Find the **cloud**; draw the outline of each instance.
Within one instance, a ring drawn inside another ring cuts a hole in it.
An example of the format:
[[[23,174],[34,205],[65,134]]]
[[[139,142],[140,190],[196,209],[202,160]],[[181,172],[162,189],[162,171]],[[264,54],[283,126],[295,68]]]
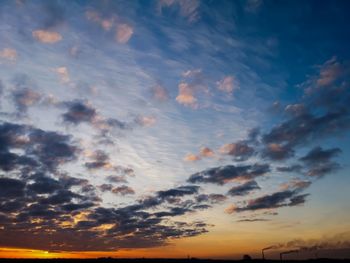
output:
[[[68,111],[62,115],[64,122],[71,123],[76,125],[85,122],[91,123],[96,116],[97,116],[97,112],[96,111],[92,106],[87,103],[83,102],[84,101],[74,100],[76,101],[68,102],[66,104],[68,108]]]
[[[226,76],[221,80],[216,83],[217,85],[217,89],[226,93],[232,95],[232,94],[235,90],[239,89],[239,87],[237,83],[236,84],[233,76]]]
[[[116,20],[113,16],[109,18],[102,18],[100,14],[98,12],[91,10],[89,10],[85,12],[85,17],[89,20],[94,22],[101,26],[105,31],[109,31],[110,30],[114,27],[115,21]]]
[[[165,199],[171,197],[177,197],[187,195],[192,195],[198,192],[199,187],[197,186],[181,186],[176,188],[167,190],[165,191],[161,191],[157,192],[157,196],[161,198],[161,199]]]
[[[184,159],[185,161],[192,162],[197,161],[201,159],[200,157],[194,154],[190,154],[192,153],[188,154],[187,154]]]
[[[214,152],[213,150],[207,147],[202,147],[200,150],[200,156],[205,157],[213,157],[215,153]]]
[[[58,33],[53,31],[41,30],[36,30],[32,32],[32,36],[38,41],[47,44],[53,44],[58,42],[62,40],[62,36]]]
[[[296,115],[295,116],[304,114],[306,111],[306,110],[305,106],[306,105],[298,103],[300,104],[290,104],[285,107],[285,112],[286,112],[292,115]]]
[[[113,167],[109,160],[109,156],[104,152],[100,150],[98,150],[94,152],[89,156],[92,160],[91,162],[86,162],[84,166],[91,170],[94,169],[104,168],[105,169],[112,169]]]
[[[283,190],[294,189],[303,189],[308,188],[311,184],[311,182],[309,181],[302,180],[298,179],[294,179],[290,181],[281,185],[281,189]]]
[[[116,187],[111,190],[112,193],[119,195],[131,195],[135,194],[135,192],[132,188],[125,185],[121,185],[123,186]]]
[[[200,150],[198,155],[192,154],[191,153],[186,155],[184,159],[185,161],[192,162],[200,160],[203,158],[209,158],[214,156],[215,154],[213,150],[207,147],[202,147]]]
[[[327,174],[335,171],[339,169],[340,168],[339,164],[331,160],[334,157],[338,156],[341,152],[342,151],[338,148],[334,148],[326,150],[323,150],[321,146],[320,148],[319,146],[310,150],[305,156],[300,158],[300,160],[304,162],[308,168],[307,175],[313,177],[321,177]]]
[[[249,200],[247,204],[241,207],[235,206],[231,206],[227,208],[226,213],[230,213],[247,211],[253,211],[266,209],[270,209],[288,206],[295,206],[303,204],[308,194],[303,194],[299,195],[299,190],[287,190],[283,191],[277,192],[271,194],[260,197],[255,199]]]
[[[169,99],[169,95],[167,89],[161,85],[159,83],[151,88],[152,93],[152,97],[156,100],[161,101],[167,101]]]
[[[314,177],[320,177],[325,176],[325,175],[336,171],[340,169],[340,165],[338,163],[332,162],[327,162],[325,163],[321,163],[317,165],[313,166],[312,165],[306,173],[307,176]]]
[[[117,42],[123,44],[127,43],[132,36],[134,32],[133,29],[130,25],[124,24],[118,24],[117,26],[115,38]]]
[[[176,96],[176,101],[181,104],[194,108],[196,108],[198,107],[197,100],[194,95],[194,87],[187,83],[180,83],[178,87],[179,91],[179,93],[177,97]]]
[[[283,145],[276,143],[269,143],[271,144],[267,144],[267,145],[262,152],[262,156],[265,158],[267,158],[273,160],[283,160],[294,156],[294,150],[293,150],[288,146],[290,145]]]
[[[228,199],[227,198],[225,195],[219,194],[201,194],[197,196],[196,197],[196,201],[200,203],[204,202],[208,202],[212,204],[214,204],[223,202]]]
[[[238,166],[230,165],[212,168],[191,175],[187,181],[191,183],[212,183],[222,185],[228,182],[236,180],[249,180],[264,175],[270,171],[269,164],[255,164],[253,165]]]
[[[62,83],[66,83],[70,81],[69,73],[67,68],[65,67],[57,67],[59,68],[55,68],[54,70],[59,76]]]
[[[288,166],[283,166],[275,168],[278,170],[276,171],[283,172],[299,172],[301,171],[303,167],[301,165],[295,164],[294,165]]]
[[[127,181],[123,176],[113,175],[109,175],[111,176],[107,176],[106,179],[108,181],[112,183],[127,183]]]
[[[239,141],[239,142],[227,144],[223,145],[219,150],[220,153],[222,154],[229,155],[235,157],[235,160],[240,161],[246,160],[247,159],[254,154],[254,148],[250,147],[245,141]]]
[[[332,158],[337,156],[342,152],[341,149],[337,148],[327,149],[329,150],[323,150],[322,147],[318,146],[309,151],[306,155],[300,158],[300,160],[308,164],[314,164],[327,162]]]
[[[296,116],[278,125],[271,129],[271,131],[263,135],[263,142],[268,144],[272,143],[288,145],[288,147],[303,144],[322,137],[328,135],[341,132],[348,128],[350,124],[350,121],[348,113],[345,109],[341,110],[334,109],[336,111],[328,112],[320,116],[316,116],[310,113],[306,113],[301,115]]]
[[[18,115],[25,115],[29,107],[37,104],[41,101],[42,97],[41,94],[31,89],[27,88],[20,88],[22,89],[17,89],[12,92],[12,98],[15,104],[17,111]]]
[[[16,61],[17,57],[17,53],[15,49],[9,48],[5,48],[2,50],[0,50],[0,58],[5,59],[12,62]]]
[[[192,69],[194,70],[189,70],[182,73],[182,77],[184,78],[178,86],[178,96],[175,98],[178,103],[191,108],[196,109],[199,107],[197,96],[198,95],[202,93],[208,93],[208,89],[205,84],[204,81],[204,76],[201,69]]]
[[[1,218],[7,228],[0,228],[0,235],[5,238],[0,239],[0,245],[24,246],[36,249],[68,251],[89,251],[97,249],[103,251],[114,251],[118,248],[153,247],[167,244],[169,239],[179,238],[199,235],[207,232],[208,225],[200,221],[179,223],[172,221],[171,217],[193,212],[207,207],[190,200],[182,200],[184,197],[198,195],[199,186],[186,185],[155,192],[154,194],[133,204],[116,208],[106,208],[102,206],[101,198],[96,195],[96,188],[86,179],[82,179],[70,176],[60,169],[63,164],[76,160],[77,154],[82,153],[74,145],[70,136],[55,132],[38,129],[32,126],[7,123],[0,123],[0,155],[12,154],[9,162],[16,162],[16,166],[4,164],[4,159],[0,158],[0,169],[6,172],[6,176],[0,177],[0,214],[14,213],[11,217],[5,216]],[[120,195],[128,195],[135,194],[134,190],[126,185],[116,186],[112,184],[102,184],[98,189]],[[109,176],[105,179],[115,184],[122,182],[125,175],[131,175],[131,169],[124,168],[121,176]],[[102,151],[91,155],[94,160],[103,162],[109,158]],[[144,210],[161,206],[161,211],[148,212]],[[87,245],[82,244],[82,240],[94,240]],[[213,195],[209,199],[218,200],[223,198]],[[36,243],[29,242],[34,234],[36,238]],[[17,240],[20,232],[21,239]]]
[[[343,72],[343,68],[339,62],[338,63],[336,57],[332,57],[332,58],[324,63],[321,67],[320,71],[319,76],[316,81],[317,85],[321,87],[327,86],[333,84],[335,80],[336,80],[340,77]]]
[[[0,178],[0,198],[3,199],[19,198],[23,196],[24,194],[24,190],[25,184],[20,180],[8,178]]]
[[[142,126],[149,127],[155,125],[155,124],[157,120],[154,116],[140,116],[136,118],[136,123],[140,124]]]
[[[233,187],[229,190],[227,194],[231,196],[244,196],[248,194],[252,191],[261,189],[257,183],[255,183],[257,182],[253,180],[251,181],[246,182],[241,185]]]
[[[189,22],[193,22],[197,21],[200,17],[199,13],[200,1],[196,0],[159,0],[158,3],[158,7],[161,13],[163,9],[167,7],[168,8],[173,6],[178,7],[179,7],[179,11],[180,15],[188,19]]]
[[[253,218],[249,219],[242,219],[235,221],[238,222],[262,222],[271,221],[270,219],[260,218]]]

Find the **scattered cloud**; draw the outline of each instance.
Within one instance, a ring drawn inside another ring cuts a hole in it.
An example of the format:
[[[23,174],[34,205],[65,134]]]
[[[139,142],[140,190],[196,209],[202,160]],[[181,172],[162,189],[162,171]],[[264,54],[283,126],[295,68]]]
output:
[[[217,89],[230,95],[232,95],[234,91],[239,89],[238,83],[235,80],[233,76],[226,76],[221,80],[217,82]]]
[[[195,91],[195,87],[194,87],[187,83],[180,83],[178,87],[179,91],[177,98],[176,96],[176,101],[179,103],[193,108],[197,108],[198,106],[197,99],[194,95]]]
[[[38,41],[47,44],[53,44],[62,40],[64,38],[58,32],[43,30],[36,30],[32,32],[32,36]]]
[[[11,48],[5,48],[2,50],[0,50],[0,58],[3,59],[4,59],[8,61],[15,62],[17,58],[17,51],[15,49]]]
[[[252,165],[237,166],[230,165],[212,168],[191,175],[187,181],[191,183],[211,183],[215,184],[222,185],[231,181],[243,181],[252,179],[264,175],[270,171],[269,165],[265,164],[256,164]]]
[[[134,32],[133,28],[130,25],[126,24],[118,24],[117,26],[115,38],[117,42],[123,44],[127,43],[132,36]]]
[[[243,161],[247,159],[253,155],[254,153],[254,148],[248,145],[248,143],[244,141],[239,141],[239,142],[227,144],[223,145],[219,150],[219,151],[221,154],[233,156],[237,161]]]
[[[240,185],[232,187],[228,192],[227,194],[231,196],[244,196],[248,194],[252,191],[261,189],[256,182],[257,181],[251,180]]]
[[[58,75],[59,76],[62,83],[66,83],[70,81],[69,73],[67,67],[57,67],[59,68],[55,68],[54,70]]]
[[[163,8],[175,7],[179,7],[179,11],[180,15],[188,19],[189,22],[193,22],[197,21],[200,17],[199,13],[200,1],[196,0],[158,0],[158,7],[161,13]]]
[[[161,101],[167,101],[169,99],[169,95],[167,90],[162,85],[158,84],[151,88],[152,93],[152,97],[156,100]]]

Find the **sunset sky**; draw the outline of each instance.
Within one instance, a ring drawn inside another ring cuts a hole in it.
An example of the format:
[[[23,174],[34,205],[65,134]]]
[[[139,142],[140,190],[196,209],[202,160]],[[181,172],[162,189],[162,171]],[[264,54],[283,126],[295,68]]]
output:
[[[264,252],[267,257],[276,258],[281,251],[297,249],[301,252],[287,257],[313,257],[315,250],[321,256],[350,257],[350,135],[350,1],[202,0],[78,1],[0,0],[0,257],[169,257],[240,258],[244,254],[260,257],[262,248],[272,247]]]

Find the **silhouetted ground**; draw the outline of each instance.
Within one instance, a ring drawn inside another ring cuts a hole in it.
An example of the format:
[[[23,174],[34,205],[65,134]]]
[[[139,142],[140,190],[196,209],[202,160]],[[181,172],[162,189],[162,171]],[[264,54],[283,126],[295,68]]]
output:
[[[279,260],[264,260],[260,259],[244,260],[222,260],[200,259],[153,259],[149,258],[135,259],[128,259],[106,258],[99,258],[97,259],[0,259],[1,263],[5,262],[14,263],[20,262],[27,263],[32,263],[36,262],[43,263],[65,263],[69,262],[78,263],[94,263],[94,262],[98,263],[102,262],[125,263],[221,263],[244,262],[258,262],[262,263],[262,262],[266,263],[273,262],[282,262]],[[319,263],[338,262],[350,262],[350,259],[328,259],[324,258],[324,259],[295,260],[283,260],[283,262],[299,262],[297,263],[303,262],[316,263],[321,262]]]

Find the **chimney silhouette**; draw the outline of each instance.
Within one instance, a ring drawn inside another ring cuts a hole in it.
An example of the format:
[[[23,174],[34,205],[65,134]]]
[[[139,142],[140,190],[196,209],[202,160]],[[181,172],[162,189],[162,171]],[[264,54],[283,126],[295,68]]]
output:
[[[287,251],[280,253],[280,261],[284,260],[283,259],[282,255],[283,256],[285,254],[297,253],[300,251],[298,250],[291,250]]]

